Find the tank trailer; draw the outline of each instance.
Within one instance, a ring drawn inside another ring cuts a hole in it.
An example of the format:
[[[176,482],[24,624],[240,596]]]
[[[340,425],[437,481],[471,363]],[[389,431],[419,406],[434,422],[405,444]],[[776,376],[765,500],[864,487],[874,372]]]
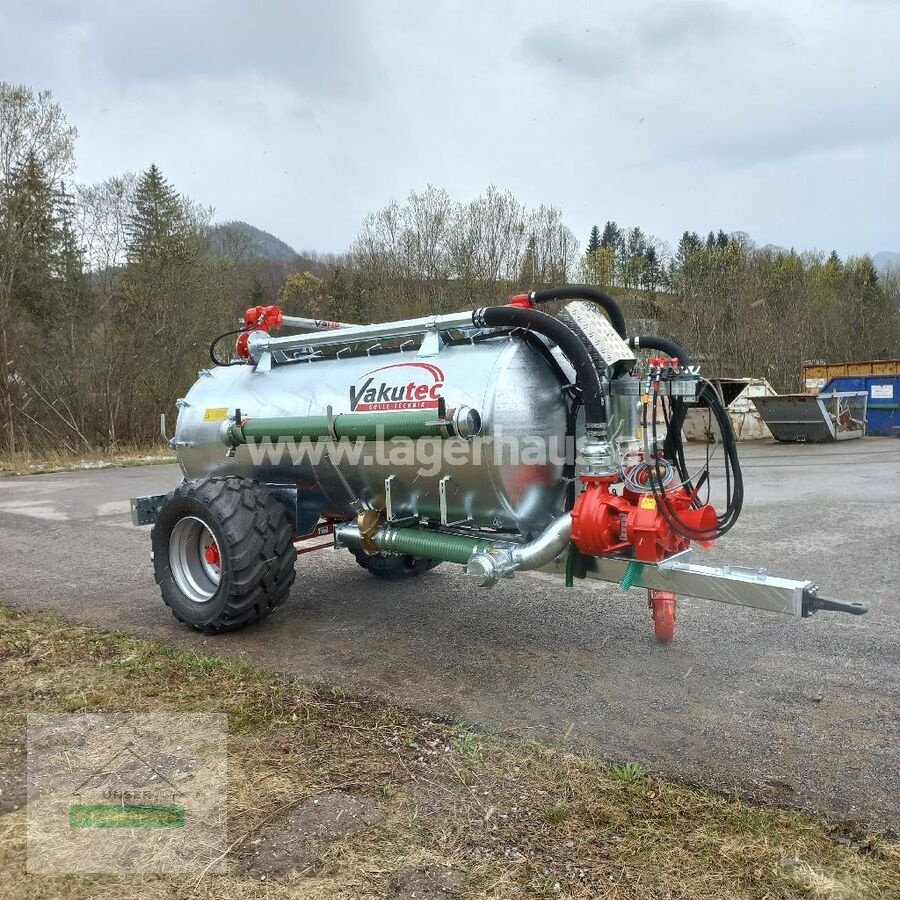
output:
[[[153,567],[164,600],[179,620],[204,633],[227,632],[263,618],[289,599],[298,555],[330,548],[348,551],[370,574],[385,579],[415,578],[440,563],[460,564],[474,584],[486,588],[526,570],[552,573],[567,585],[588,578],[646,590],[655,636],[662,643],[673,639],[678,594],[803,617],[822,609],[862,615],[865,606],[825,598],[811,581],[774,576],[758,569],[693,563],[692,546],[708,547],[737,523],[745,496],[736,440],[721,398],[679,345],[663,337],[629,334],[619,304],[591,287],[569,286],[517,295],[505,305],[370,325],[315,321],[284,315],[277,305],[248,309],[242,329],[222,335],[209,346],[213,367],[203,370],[178,407],[173,446],[185,478],[170,494],[132,498],[132,521],[151,525]],[[717,444],[688,465],[681,427],[690,408],[698,406],[715,426]],[[221,340],[238,335],[230,359],[216,356]],[[550,302],[561,310],[554,316],[539,308]]]

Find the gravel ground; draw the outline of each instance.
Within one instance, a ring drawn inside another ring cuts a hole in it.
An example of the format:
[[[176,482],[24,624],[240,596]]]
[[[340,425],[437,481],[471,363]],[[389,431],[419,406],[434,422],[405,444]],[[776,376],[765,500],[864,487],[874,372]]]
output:
[[[171,489],[181,478],[173,465],[0,479],[0,601],[37,609],[54,609],[71,618],[218,654],[243,655],[277,670],[381,697],[498,731],[642,764],[662,774],[890,828],[900,828],[900,444],[894,439],[872,439],[814,447],[760,442],[742,447],[747,499],[740,524],[701,560],[767,567],[771,573],[817,581],[823,594],[868,603],[872,612],[860,618],[823,613],[804,621],[696,600],[680,600],[676,642],[666,647],[654,643],[644,593],[589,584],[567,590],[548,576],[522,574],[488,591],[471,586],[456,566],[444,565],[410,583],[383,583],[369,576],[345,553],[326,551],[301,557],[291,603],[267,621],[237,634],[214,638],[196,635],[176,623],[159,599],[149,559],[149,531],[129,525],[128,497]]]

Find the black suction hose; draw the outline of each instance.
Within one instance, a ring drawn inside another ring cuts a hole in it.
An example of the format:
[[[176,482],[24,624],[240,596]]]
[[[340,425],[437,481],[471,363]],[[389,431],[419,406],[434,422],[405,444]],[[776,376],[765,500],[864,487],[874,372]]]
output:
[[[628,346],[634,349],[648,349],[657,350],[664,353],[672,358],[677,358],[682,366],[686,366],[690,364],[686,351],[680,345],[666,338],[655,336],[633,336],[627,339]]]
[[[532,302],[537,304],[562,300],[587,300],[595,303],[603,308],[615,330],[625,340],[627,334],[625,318],[619,305],[614,299],[605,293],[591,287],[582,285],[572,285],[532,292],[528,295]]]
[[[586,417],[586,424],[605,427],[607,421],[604,397],[598,373],[586,348],[577,335],[567,326],[555,318],[535,309],[509,306],[496,306],[478,309],[473,312],[473,324],[478,327],[511,327],[528,329],[546,337],[558,346],[575,370],[577,384],[581,388]]]

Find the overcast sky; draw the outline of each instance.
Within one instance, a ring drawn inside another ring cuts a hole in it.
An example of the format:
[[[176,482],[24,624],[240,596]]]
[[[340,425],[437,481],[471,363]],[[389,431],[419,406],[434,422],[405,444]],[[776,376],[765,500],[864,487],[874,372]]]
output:
[[[511,189],[523,202],[557,204],[583,244],[591,225],[611,218],[675,242],[685,228],[745,230],[758,242],[852,253],[900,248],[900,2],[871,0],[717,2],[706,0],[663,2],[343,2],[112,0],[0,0],[0,79],[51,89],[78,128],[78,179],[89,182],[156,162],[179,190],[216,210],[217,219],[242,219],[278,235],[298,249],[344,250],[365,213],[430,182],[465,200],[492,184]]]

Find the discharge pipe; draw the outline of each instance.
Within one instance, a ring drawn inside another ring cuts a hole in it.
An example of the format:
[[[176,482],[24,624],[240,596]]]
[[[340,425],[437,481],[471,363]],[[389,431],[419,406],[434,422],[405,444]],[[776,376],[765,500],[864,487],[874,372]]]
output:
[[[466,565],[466,575],[475,578],[481,586],[492,586],[503,576],[510,575],[515,571],[536,569],[551,562],[568,546],[571,538],[571,515],[567,513],[553,521],[535,540],[520,544],[485,538],[444,532],[417,527],[399,527],[388,524],[382,526],[370,539],[379,551]],[[335,545],[356,549],[365,549],[363,538],[357,525],[349,523],[335,527]]]

